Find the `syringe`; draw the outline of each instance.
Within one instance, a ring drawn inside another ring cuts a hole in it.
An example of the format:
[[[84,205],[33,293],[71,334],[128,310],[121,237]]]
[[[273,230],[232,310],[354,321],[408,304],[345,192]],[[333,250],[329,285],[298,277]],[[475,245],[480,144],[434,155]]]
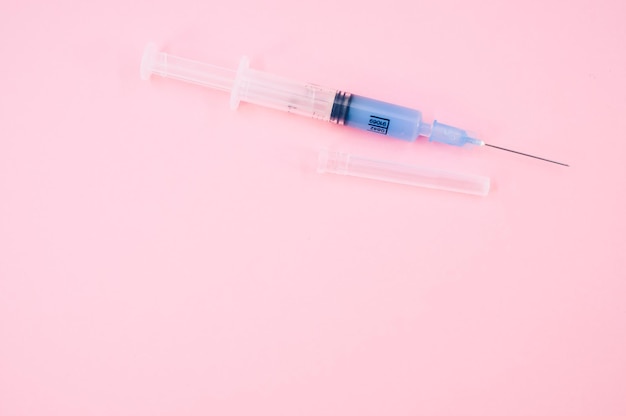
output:
[[[248,59],[243,57],[237,70],[229,69],[171,55],[164,52],[159,52],[155,44],[151,43],[146,46],[141,63],[141,78],[147,80],[153,74],[188,82],[230,93],[230,107],[235,110],[241,101],[285,111],[408,141],[414,141],[420,136],[427,137],[429,141],[461,146],[468,144],[491,147],[566,166],[566,164],[488,144],[474,137],[462,129],[435,121],[431,124],[424,122],[420,111],[338,90],[307,83],[302,83],[250,68]]]

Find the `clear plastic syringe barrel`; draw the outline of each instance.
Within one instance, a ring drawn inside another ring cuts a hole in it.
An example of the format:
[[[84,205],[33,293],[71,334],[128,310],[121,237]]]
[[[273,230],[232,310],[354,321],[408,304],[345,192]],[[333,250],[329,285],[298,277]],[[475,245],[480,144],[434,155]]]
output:
[[[333,104],[338,90],[323,87],[313,84],[298,82],[261,71],[250,69],[247,61],[244,57],[241,63],[231,95],[231,107],[236,108],[239,100],[267,107],[285,111],[326,121],[330,120]]]
[[[154,74],[224,91],[231,92],[231,108],[236,109],[240,101],[248,102],[275,109],[289,112],[326,121],[330,121],[333,105],[337,90],[295,81],[277,76],[261,71],[250,69],[247,57],[242,58],[238,71],[232,70],[171,55],[163,52],[159,52],[154,44],[149,44],[144,51],[141,67],[141,78],[148,79]]]
[[[295,81],[249,68],[247,57],[242,59],[238,70],[232,70],[159,52],[154,44],[150,44],[145,48],[141,66],[141,78],[146,79],[155,74],[231,93],[231,108],[236,109],[241,101],[247,102],[371,132],[412,142],[419,136],[429,137],[430,141],[459,146],[467,144],[484,145],[482,141],[472,137],[464,130],[435,121],[432,125],[423,122],[421,112],[413,109],[312,84]]]

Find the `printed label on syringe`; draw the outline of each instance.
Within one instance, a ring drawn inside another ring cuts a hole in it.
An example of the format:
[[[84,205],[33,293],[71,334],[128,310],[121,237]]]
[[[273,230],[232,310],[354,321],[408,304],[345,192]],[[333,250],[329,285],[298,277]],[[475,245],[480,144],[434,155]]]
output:
[[[372,115],[371,115],[368,123],[369,131],[375,132],[377,133],[386,135],[388,131],[389,125],[390,120]]]

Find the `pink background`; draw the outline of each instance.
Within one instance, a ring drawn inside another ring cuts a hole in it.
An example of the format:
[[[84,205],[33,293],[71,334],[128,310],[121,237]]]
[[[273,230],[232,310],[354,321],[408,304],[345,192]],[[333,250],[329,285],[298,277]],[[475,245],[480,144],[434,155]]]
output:
[[[329,1],[40,1],[4,0],[0,12],[0,415],[362,415],[626,415],[626,46],[625,4],[622,0],[548,1]],[[571,163],[568,169],[490,149],[457,149],[429,143],[405,143],[245,104],[231,113],[227,95],[163,79],[141,82],[138,69],[144,44],[154,40],[167,52],[232,67],[247,53],[255,68],[421,109],[425,115],[477,132],[484,141]],[[311,163],[322,146],[364,155],[491,176],[494,185],[491,195],[482,198],[314,173]]]

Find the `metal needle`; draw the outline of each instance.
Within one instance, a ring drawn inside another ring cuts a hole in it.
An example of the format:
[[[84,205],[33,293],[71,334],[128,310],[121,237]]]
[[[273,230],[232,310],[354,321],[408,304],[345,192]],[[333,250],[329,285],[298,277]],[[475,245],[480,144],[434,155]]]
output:
[[[567,164],[551,160],[536,156],[505,148],[485,143],[484,145],[487,146],[498,149],[518,154],[545,161],[553,163],[564,166],[569,167],[569,165]]]

